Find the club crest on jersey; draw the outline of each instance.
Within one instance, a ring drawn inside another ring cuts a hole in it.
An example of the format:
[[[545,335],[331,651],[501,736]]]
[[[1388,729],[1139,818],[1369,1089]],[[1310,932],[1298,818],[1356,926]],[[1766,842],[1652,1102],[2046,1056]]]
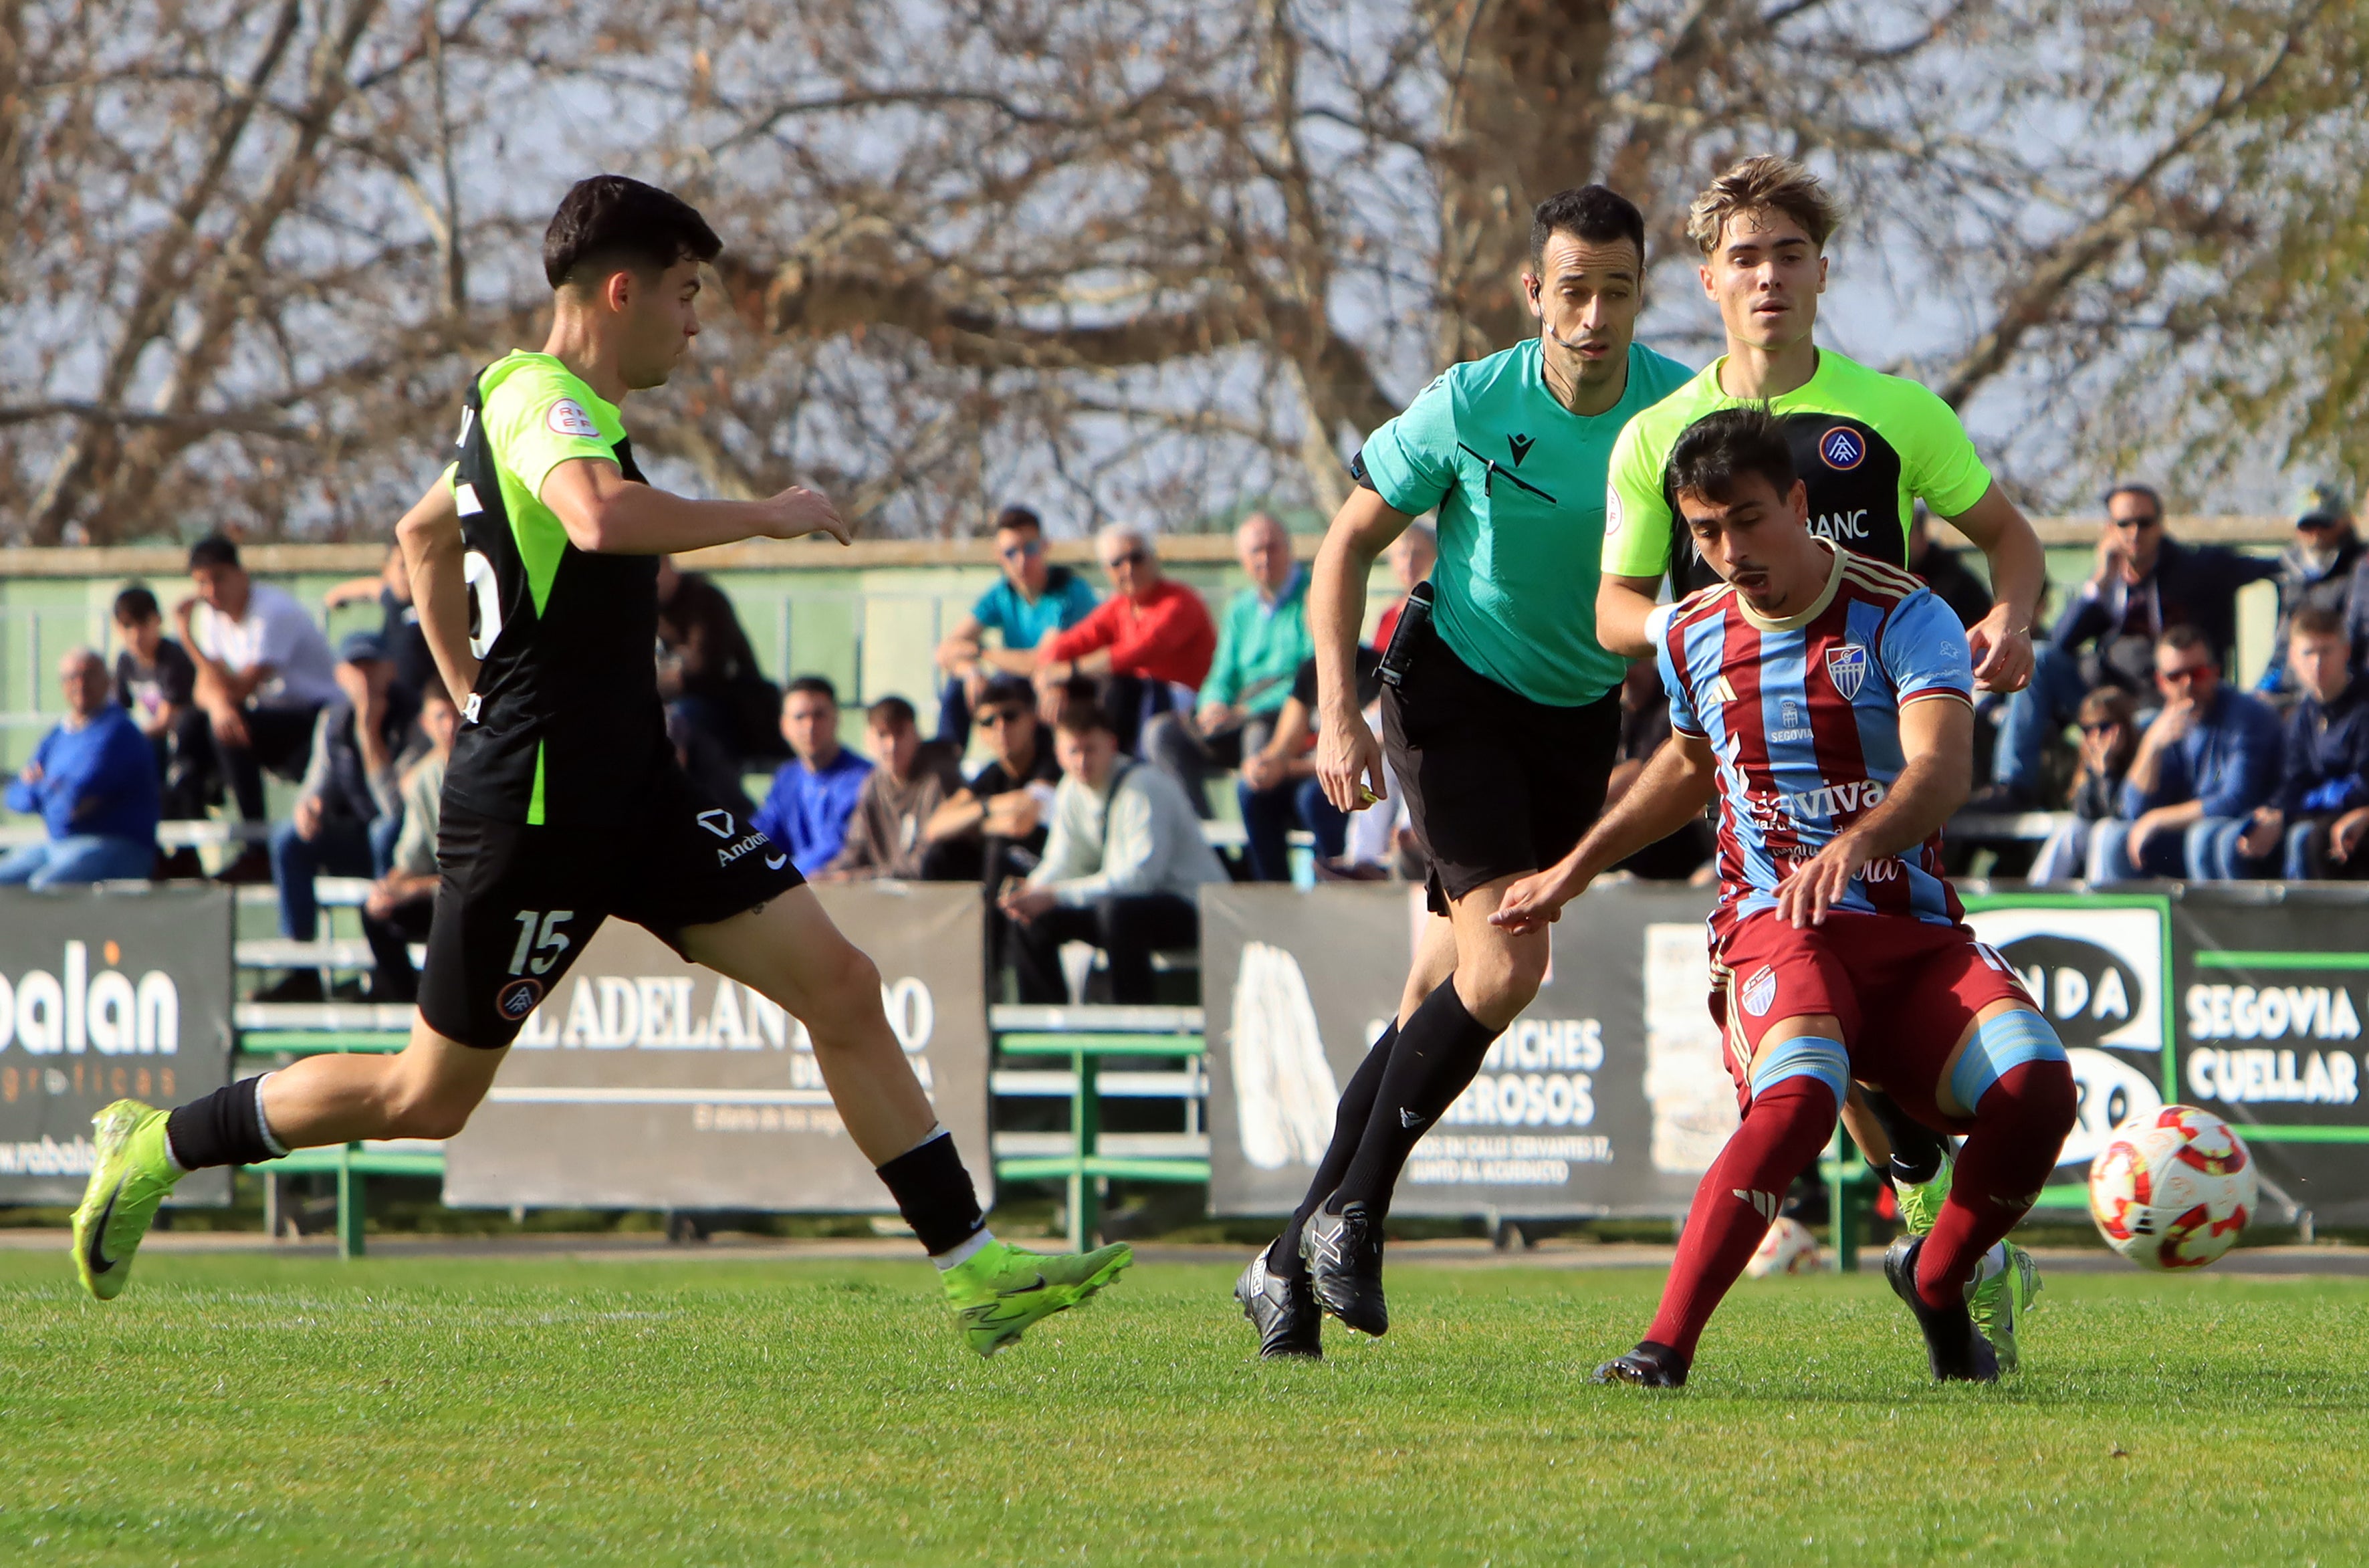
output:
[[[1865,439],[1857,431],[1846,426],[1837,426],[1821,435],[1818,451],[1829,468],[1845,471],[1857,468],[1868,453]]]
[[[552,404],[546,414],[546,424],[553,432],[568,437],[596,439],[600,437],[599,429],[584,407],[573,398],[563,397]]]
[[[537,979],[521,978],[511,981],[501,989],[496,1002],[497,1010],[502,1018],[509,1021],[523,1020],[532,1013],[544,992],[543,983]]]
[[[1765,1016],[1774,1004],[1777,989],[1777,977],[1772,967],[1765,965],[1749,977],[1741,990],[1741,1001],[1746,1013],[1755,1018]]]
[[[1830,681],[1838,693],[1847,701],[1854,701],[1864,681],[1868,667],[1868,651],[1860,645],[1845,643],[1825,650],[1825,663]]]

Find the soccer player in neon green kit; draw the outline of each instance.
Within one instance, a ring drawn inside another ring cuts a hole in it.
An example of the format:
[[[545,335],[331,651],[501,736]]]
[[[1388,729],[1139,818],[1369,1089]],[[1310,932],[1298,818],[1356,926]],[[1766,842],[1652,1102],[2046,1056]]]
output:
[[[76,1269],[94,1297],[114,1299],[159,1203],[187,1169],[262,1163],[294,1150],[372,1139],[453,1137],[486,1094],[513,1037],[612,913],[647,927],[682,955],[759,990],[804,1023],[842,1123],[938,1266],[967,1341],[983,1356],[1013,1344],[1029,1325],[1100,1290],[1131,1258],[1124,1244],[1079,1256],[1034,1255],[990,1234],[967,1171],[886,1020],[876,967],[835,928],[786,853],[684,776],[666,736],[653,659],[659,555],[747,538],[850,533],[824,497],[797,486],[757,501],[686,500],[648,486],[638,469],[617,407],[632,391],[663,385],[695,338],[702,268],[722,246],[701,215],[674,195],[619,176],[599,176],[572,187],[546,232],[543,257],[555,311],[544,351],[508,354],[474,379],[466,392],[456,464],[398,525],[425,633],[464,718],[446,775],[439,833],[440,883],[411,1040],[400,1054],[322,1056],[232,1084],[169,1112],[120,1100],[97,1117],[97,1159],[74,1229]]]
[[[1644,280],[1643,222],[1635,206],[1603,186],[1558,192],[1535,209],[1525,293],[1539,335],[1499,354],[1450,368],[1368,440],[1352,468],[1360,484],[1336,515],[1312,570],[1309,616],[1318,668],[1318,773],[1333,804],[1345,811],[1404,787],[1413,826],[1431,862],[1430,911],[1397,1013],[1341,1095],[1333,1139],[1288,1229],[1245,1270],[1235,1290],[1268,1356],[1320,1355],[1321,1311],[1368,1334],[1388,1328],[1380,1282],[1381,1227],[1398,1175],[1415,1143],[1472,1079],[1489,1045],[1536,995],[1548,958],[1544,932],[1508,933],[1488,923],[1505,887],[1562,856],[1596,818],[1617,750],[1624,658],[1601,646],[1592,625],[1607,458],[1623,424],[1684,382],[1686,368],[1631,340]],[[1418,514],[1436,509],[1438,550],[1427,616],[1410,600],[1385,660],[1384,747],[1359,715],[1354,662],[1372,563]]]

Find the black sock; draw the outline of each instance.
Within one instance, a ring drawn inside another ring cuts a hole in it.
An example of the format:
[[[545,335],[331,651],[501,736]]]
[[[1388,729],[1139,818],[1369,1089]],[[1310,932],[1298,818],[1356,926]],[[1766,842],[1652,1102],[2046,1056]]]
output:
[[[1334,1129],[1305,1196],[1268,1254],[1269,1272],[1295,1280],[1306,1272],[1299,1249],[1301,1228],[1343,1180],[1356,1154],[1398,1036],[1398,1024],[1393,1018],[1372,1046],[1342,1093],[1336,1107]]]
[[[1942,1136],[1909,1116],[1889,1095],[1879,1090],[1863,1090],[1865,1099],[1884,1131],[1893,1151],[1888,1174],[1894,1182],[1915,1185],[1932,1180],[1948,1149]]]
[[[894,1196],[900,1213],[932,1256],[945,1253],[986,1228],[971,1180],[949,1134],[943,1130],[921,1144],[876,1168],[876,1173]]]
[[[1323,1206],[1328,1213],[1340,1213],[1348,1202],[1362,1202],[1377,1222],[1386,1216],[1398,1176],[1418,1140],[1473,1080],[1490,1045],[1501,1031],[1474,1020],[1459,999],[1452,977],[1435,989],[1407,1022],[1392,1049],[1355,1158],[1336,1190]]]
[[[260,1077],[249,1077],[216,1090],[169,1113],[166,1134],[174,1159],[184,1170],[258,1164],[282,1156],[266,1141],[259,1102]]]

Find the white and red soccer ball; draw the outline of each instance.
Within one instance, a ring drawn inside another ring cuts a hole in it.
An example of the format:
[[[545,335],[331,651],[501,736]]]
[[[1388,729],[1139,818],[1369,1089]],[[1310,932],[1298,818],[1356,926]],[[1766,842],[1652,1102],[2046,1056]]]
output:
[[[2236,1243],[2258,1204],[2257,1174],[2249,1150],[2231,1127],[2218,1116],[2192,1106],[2169,1104],[2127,1121],[2114,1130],[2091,1166],[2089,1192],[2092,1219],[2110,1247],[2141,1267],[2167,1271],[2201,1267],[2216,1261]]]
[[[1798,1219],[1781,1216],[1775,1220],[1746,1265],[1746,1275],[1755,1278],[1814,1272],[1826,1266],[1814,1234]]]

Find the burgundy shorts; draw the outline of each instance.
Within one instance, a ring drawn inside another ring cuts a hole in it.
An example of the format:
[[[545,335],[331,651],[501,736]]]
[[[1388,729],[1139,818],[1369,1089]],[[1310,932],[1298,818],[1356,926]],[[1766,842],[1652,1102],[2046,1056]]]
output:
[[[1827,1013],[1837,1017],[1854,1079],[1883,1088],[1911,1116],[1944,1131],[1965,1132],[1973,1123],[1941,1116],[1934,1095],[1951,1052],[1985,1009],[2000,1001],[2033,1005],[2008,963],[1963,925],[1937,925],[1893,915],[1830,912],[1825,925],[1798,931],[1772,910],[1749,915],[1712,950],[1711,1012],[1724,1035],[1726,1061],[1742,1105],[1749,1103],[1749,1068],[1765,1031],[1786,1019]]]

